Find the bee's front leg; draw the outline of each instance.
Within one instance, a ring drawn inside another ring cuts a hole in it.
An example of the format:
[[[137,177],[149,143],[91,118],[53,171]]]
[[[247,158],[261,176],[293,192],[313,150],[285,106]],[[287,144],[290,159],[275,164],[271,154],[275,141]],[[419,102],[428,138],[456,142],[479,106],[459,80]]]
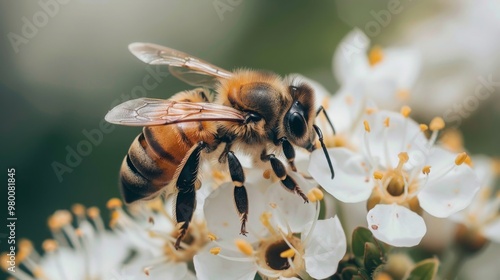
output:
[[[285,166],[281,161],[272,154],[267,155],[265,150],[262,151],[261,158],[262,161],[270,161],[271,166],[273,171],[277,177],[281,180],[282,185],[288,190],[296,193],[303,198],[305,203],[309,202],[307,197],[302,191],[298,185],[292,177],[288,176]]]
[[[177,223],[181,224],[179,235],[176,240],[175,245],[176,250],[180,248],[180,244],[187,231],[195,209],[196,207],[196,184],[199,166],[201,152],[207,145],[201,140],[192,150],[184,164],[180,172],[176,182],[176,186],[177,190],[175,208],[175,216]]]
[[[295,172],[297,172],[297,170],[294,162],[295,158],[295,150],[292,145],[288,140],[286,137],[282,137],[278,139],[277,145],[281,144],[284,154],[287,159],[291,169]]]

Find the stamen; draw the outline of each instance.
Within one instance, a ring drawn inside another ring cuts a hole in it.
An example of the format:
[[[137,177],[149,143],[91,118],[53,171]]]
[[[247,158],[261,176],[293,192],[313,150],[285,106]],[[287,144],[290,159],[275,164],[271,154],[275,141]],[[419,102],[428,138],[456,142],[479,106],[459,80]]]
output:
[[[84,216],[85,214],[85,207],[81,204],[77,203],[73,205],[71,209],[72,211],[75,215],[76,216],[80,218]]]
[[[397,168],[396,166],[396,170],[401,170],[403,165],[408,162],[409,158],[408,154],[406,152],[402,152],[398,154],[399,162]]]
[[[374,179],[379,180],[381,180],[382,179],[384,175],[383,172],[377,171],[376,170],[373,174]]]
[[[409,99],[410,98],[410,94],[409,90],[403,89],[402,89],[398,91],[397,90],[396,97],[403,101],[405,101]]]
[[[116,198],[111,198],[107,203],[107,208],[111,210],[113,209],[120,208],[122,207],[122,203],[120,199]]]
[[[260,221],[264,226],[272,235],[276,235],[277,234],[275,230],[272,226],[270,222],[270,219],[272,215],[270,212],[263,212],[260,217]]]
[[[42,247],[44,250],[45,251],[49,253],[49,252],[53,252],[56,251],[58,246],[56,241],[51,239],[47,239],[42,243]]]
[[[215,247],[213,248],[212,248],[208,251],[213,255],[218,255],[220,253],[221,249],[220,247]]]
[[[385,127],[389,127],[390,123],[390,119],[388,116],[384,121],[384,125]]]
[[[409,106],[403,106],[400,111],[401,114],[406,118],[408,118],[412,110],[411,109]]]
[[[33,251],[33,247],[32,242],[26,239],[21,239],[19,242],[19,250],[16,257],[18,262],[23,262]]]
[[[370,126],[367,120],[364,120],[363,123],[365,131],[369,133],[371,131]]]
[[[422,173],[426,175],[427,175],[429,174],[431,170],[430,171],[431,166],[429,165],[427,165],[422,168]]]
[[[370,115],[376,112],[377,110],[374,108],[369,108],[371,107],[365,109],[365,113],[368,115]]]
[[[324,198],[324,194],[323,193],[319,188],[315,187],[308,192],[307,196],[310,202],[314,203],[314,202],[322,200]]]
[[[428,126],[425,124],[420,124],[419,126],[421,131],[424,132],[428,130]]]
[[[441,130],[445,127],[445,123],[443,119],[440,117],[436,117],[431,121],[429,126],[431,131],[437,131]]]
[[[369,51],[368,58],[369,63],[372,67],[374,66],[382,61],[384,57],[384,54],[381,47],[379,46],[375,46]]]
[[[252,246],[246,241],[242,239],[238,239],[234,241],[238,249],[244,254],[248,256],[253,256],[254,251],[253,250]]]
[[[214,241],[217,240],[217,236],[215,234],[211,233],[208,234],[208,238],[210,241]]]
[[[266,179],[270,179],[271,177],[271,171],[270,169],[266,169],[263,173],[263,178]]]
[[[284,251],[280,253],[280,257],[283,258],[287,258],[289,259],[289,263],[291,263],[291,258],[295,256],[295,252],[294,250],[290,248],[290,249]]]
[[[466,160],[468,156],[466,152],[461,152],[463,153],[458,154],[455,160],[455,164],[458,166],[464,163]]]

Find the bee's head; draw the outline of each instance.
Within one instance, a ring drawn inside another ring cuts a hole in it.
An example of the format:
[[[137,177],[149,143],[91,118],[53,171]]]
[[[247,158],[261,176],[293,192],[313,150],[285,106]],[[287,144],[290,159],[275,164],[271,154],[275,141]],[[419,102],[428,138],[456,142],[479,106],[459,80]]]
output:
[[[289,108],[284,117],[283,122],[287,139],[294,144],[312,151],[314,148],[315,132],[313,127],[315,119],[314,96],[313,89],[308,85],[304,83],[296,85],[290,85],[288,89],[293,101],[290,108]]]

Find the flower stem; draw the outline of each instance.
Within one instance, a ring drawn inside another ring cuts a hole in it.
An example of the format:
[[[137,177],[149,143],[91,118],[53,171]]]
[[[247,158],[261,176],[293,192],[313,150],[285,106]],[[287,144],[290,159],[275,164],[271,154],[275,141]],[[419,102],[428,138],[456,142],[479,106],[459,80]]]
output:
[[[442,279],[454,280],[459,273],[462,266],[467,259],[467,253],[463,250],[459,248],[455,247],[450,249],[446,254],[446,256],[442,259],[444,260],[442,272]]]

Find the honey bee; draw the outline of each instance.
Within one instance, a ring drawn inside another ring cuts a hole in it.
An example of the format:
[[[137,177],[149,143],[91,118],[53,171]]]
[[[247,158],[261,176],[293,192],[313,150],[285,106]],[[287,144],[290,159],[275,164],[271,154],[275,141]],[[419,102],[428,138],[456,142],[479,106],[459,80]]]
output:
[[[323,149],[333,177],[334,171],[324,143],[321,130],[314,123],[316,116],[322,111],[333,129],[333,125],[322,107],[316,110],[313,88],[305,83],[296,84],[291,80],[270,72],[240,69],[230,72],[182,52],[158,45],[147,43],[132,43],[128,49],[143,62],[154,65],[167,65],[173,75],[191,85],[204,87],[177,93],[169,100],[144,98],[127,101],[110,110],[105,118],[108,122],[121,125],[145,127],[132,144],[122,163],[120,173],[120,184],[122,195],[126,203],[151,199],[163,193],[175,194],[175,217],[179,227],[179,233],[175,245],[177,249],[189,226],[196,204],[195,190],[200,186],[198,175],[201,160],[213,160],[227,166],[234,188],[234,200],[241,223],[241,234],[246,234],[246,225],[249,205],[243,168],[234,151],[243,151],[252,157],[254,161],[269,166],[285,188],[299,195],[307,203],[307,198],[295,181],[288,175],[285,165],[270,150],[283,153],[292,171],[296,171],[294,145],[311,151],[315,149],[316,134]],[[215,90],[216,97],[207,88]]]

